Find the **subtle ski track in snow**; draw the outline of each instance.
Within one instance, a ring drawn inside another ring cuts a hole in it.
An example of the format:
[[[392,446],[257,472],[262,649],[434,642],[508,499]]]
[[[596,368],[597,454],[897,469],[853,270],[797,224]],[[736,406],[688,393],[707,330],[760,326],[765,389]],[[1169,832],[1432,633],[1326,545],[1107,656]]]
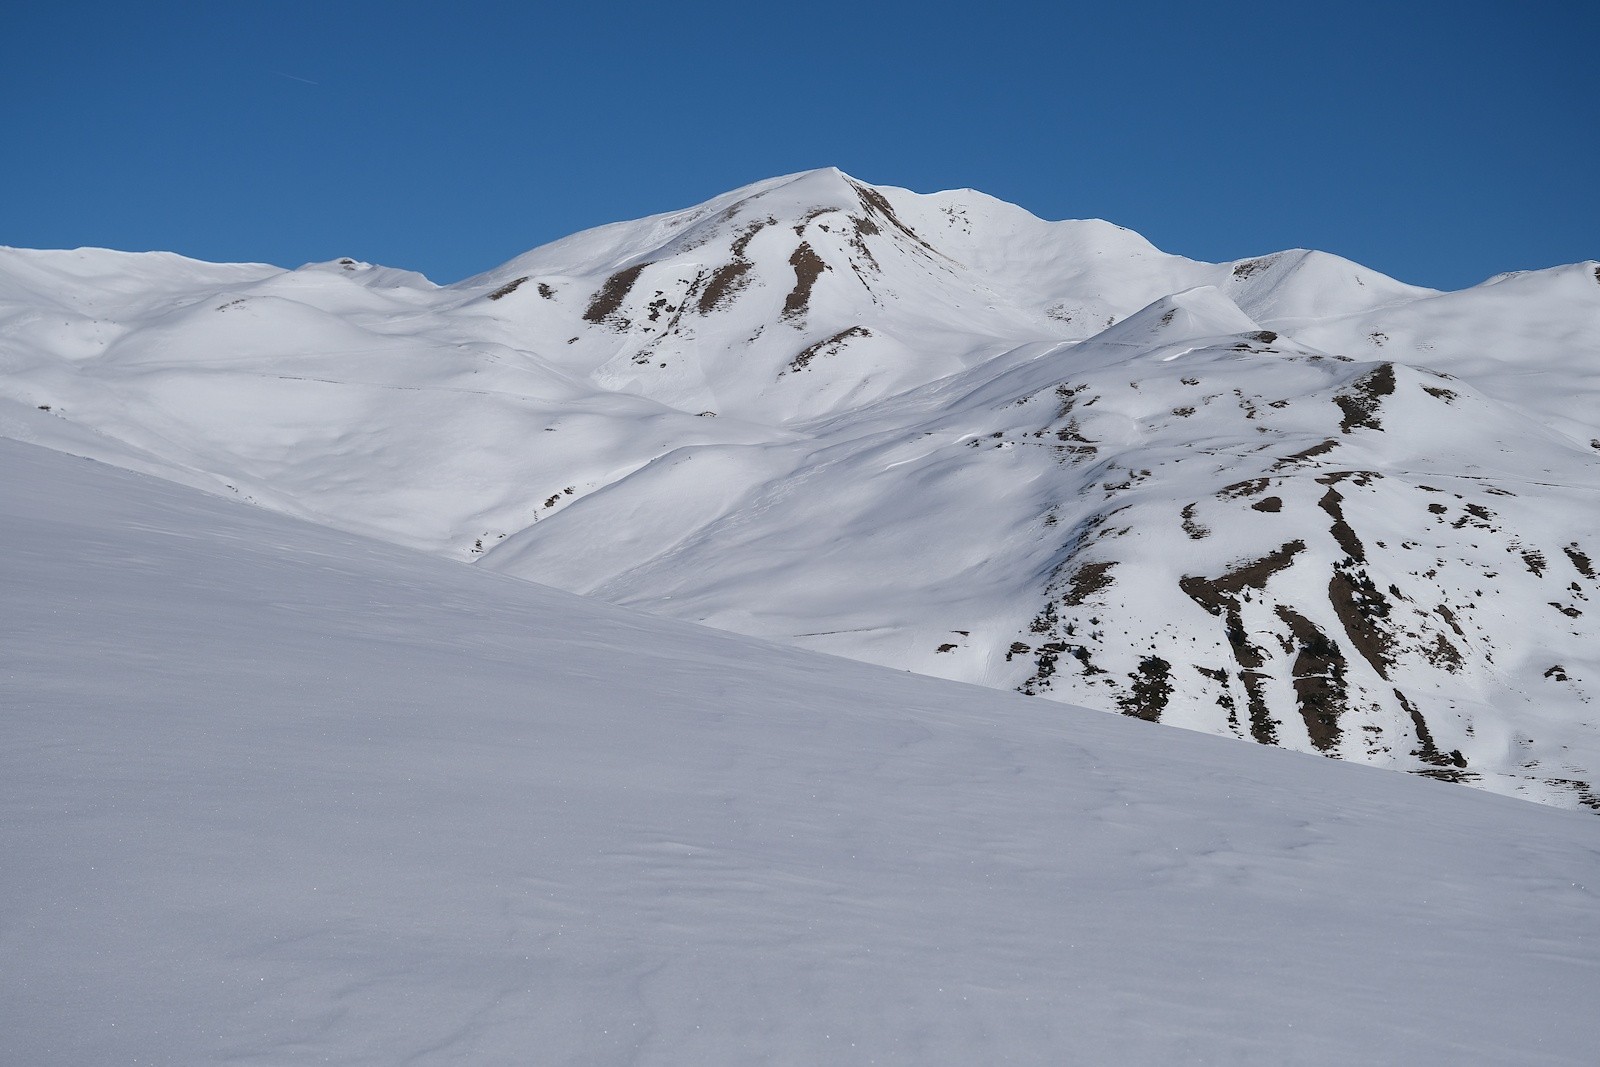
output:
[[[614,607],[342,533],[45,449],[0,441],[0,587],[3,591],[0,776],[0,1060],[8,1064],[411,1063],[1591,1063],[1600,1033],[1600,822],[1459,788],[789,649]]]

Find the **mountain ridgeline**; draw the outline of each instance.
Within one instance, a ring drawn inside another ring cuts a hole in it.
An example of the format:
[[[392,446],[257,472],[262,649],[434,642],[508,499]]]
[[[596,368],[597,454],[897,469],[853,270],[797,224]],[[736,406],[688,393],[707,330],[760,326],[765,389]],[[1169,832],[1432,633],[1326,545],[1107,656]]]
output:
[[[1135,233],[1101,221],[1049,222],[971,190],[920,195],[824,170],[757,183],[692,209],[580,233],[453,286],[347,259],[298,269],[204,264],[165,254],[0,250],[0,434],[138,469],[315,520],[626,605],[817,650],[1267,744],[1385,766],[1559,805],[1600,808],[1600,532],[1600,264],[1505,275],[1453,294],[1408,286],[1338,257],[1302,249],[1214,265],[1163,254]]]

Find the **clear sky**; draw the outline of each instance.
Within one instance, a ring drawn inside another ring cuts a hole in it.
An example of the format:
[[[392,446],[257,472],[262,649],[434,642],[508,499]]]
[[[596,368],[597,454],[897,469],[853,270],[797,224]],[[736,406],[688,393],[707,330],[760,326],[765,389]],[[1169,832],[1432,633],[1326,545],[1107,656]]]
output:
[[[1600,4],[1592,0],[1409,2],[890,3],[537,3],[296,2],[15,3],[0,22],[0,245],[169,249],[200,258],[296,264],[348,255],[453,281],[580,228],[682,207],[763,177],[833,164],[868,182],[925,191],[973,186],[1049,218],[1102,217],[1139,231],[1164,250],[1215,261],[1303,245],[1335,252],[1410,282],[1455,289],[1499,272],[1600,257]]]

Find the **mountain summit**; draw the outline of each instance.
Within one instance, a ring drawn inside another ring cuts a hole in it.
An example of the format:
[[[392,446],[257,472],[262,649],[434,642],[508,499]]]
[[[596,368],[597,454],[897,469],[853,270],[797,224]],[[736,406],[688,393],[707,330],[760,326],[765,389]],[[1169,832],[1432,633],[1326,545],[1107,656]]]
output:
[[[972,190],[919,195],[824,169],[761,182],[687,210],[579,233],[452,286],[350,259],[289,270],[100,251],[0,251],[0,432],[603,599],[804,647],[1273,745],[1388,766],[1555,804],[1600,808],[1595,516],[1600,502],[1600,264],[1507,275],[1453,294],[1412,287],[1335,256],[1300,249],[1215,265],[1164,254],[1135,233],[1102,221],[1049,222]]]

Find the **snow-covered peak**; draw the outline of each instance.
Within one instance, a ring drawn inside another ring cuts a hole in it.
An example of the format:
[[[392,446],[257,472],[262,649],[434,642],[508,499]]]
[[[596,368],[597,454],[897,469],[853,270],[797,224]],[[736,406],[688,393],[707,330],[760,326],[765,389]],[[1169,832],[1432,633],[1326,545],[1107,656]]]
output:
[[[1297,324],[1399,304],[1434,295],[1437,291],[1406,284],[1338,256],[1313,250],[1296,249],[1226,264],[1229,270],[1225,284],[1239,304],[1262,322],[1292,330]]]
[[[1048,696],[1196,729],[1390,766],[1562,804],[1600,804],[1600,732],[1587,712],[1600,684],[1594,506],[1600,431],[1600,278],[1593,263],[1508,275],[1454,294],[1411,287],[1338,257],[1300,249],[1218,265],[1163,253],[1132,231],[1098,220],[1050,222],[970,189],[921,195],[824,168],[757,182],[690,208],[575,234],[454,286],[348,259],[284,270],[121,253],[0,250],[0,433],[131,466],[319,521],[682,618],[930,674]]]
[[[1262,333],[1261,327],[1214,285],[1201,285],[1160,298],[1131,316],[1104,330],[1094,338],[1095,344],[1118,344],[1144,348],[1176,343]]]

